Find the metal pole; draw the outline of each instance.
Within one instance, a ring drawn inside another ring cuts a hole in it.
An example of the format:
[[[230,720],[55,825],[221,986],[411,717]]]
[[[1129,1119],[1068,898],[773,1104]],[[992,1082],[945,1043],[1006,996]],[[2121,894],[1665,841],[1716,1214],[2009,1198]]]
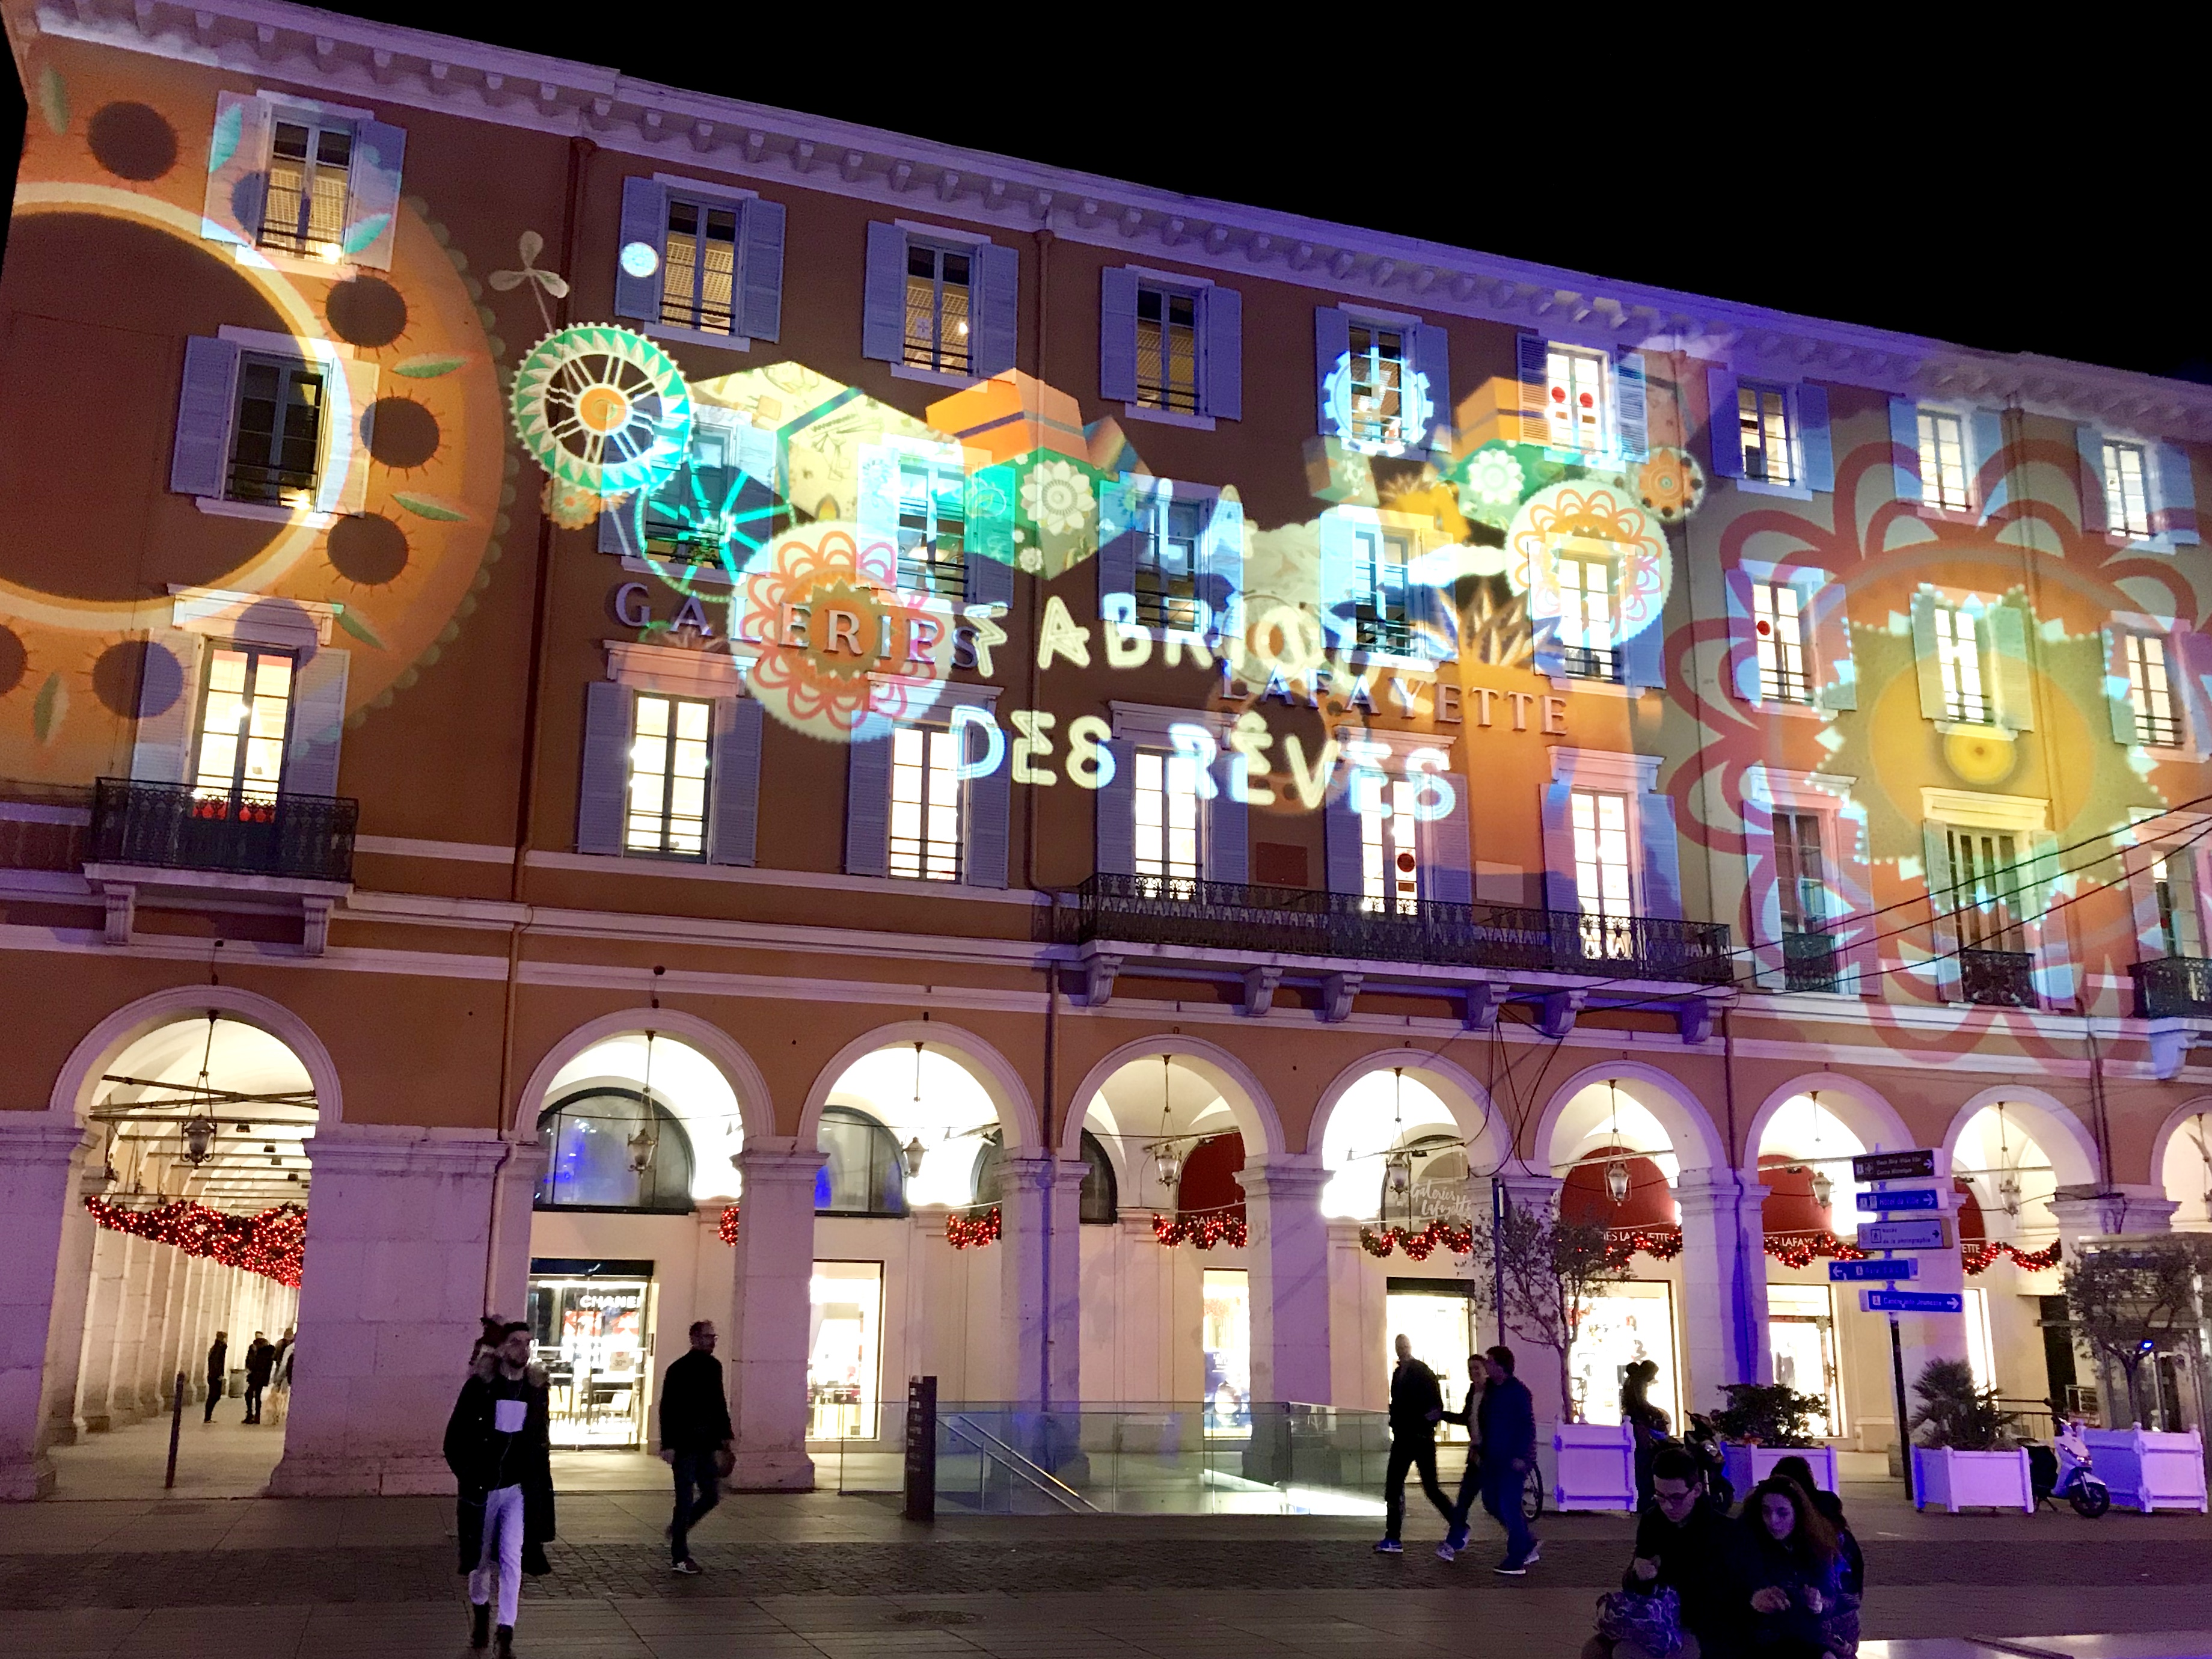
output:
[[[186,1389],[186,1375],[179,1371],[174,1379],[171,1428],[167,1468],[164,1485],[166,1489],[173,1488],[178,1459],[181,1419]]]
[[[1908,1501],[1914,1497],[1912,1468],[1911,1459],[1911,1444],[1907,1426],[1907,1410],[1899,1317],[1893,1312],[1888,1317],[1895,1411],[1899,1438],[1900,1465]]]

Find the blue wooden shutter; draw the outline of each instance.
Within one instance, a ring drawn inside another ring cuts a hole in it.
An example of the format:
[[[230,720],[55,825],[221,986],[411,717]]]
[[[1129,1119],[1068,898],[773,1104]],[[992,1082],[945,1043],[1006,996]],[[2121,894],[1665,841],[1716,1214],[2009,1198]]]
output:
[[[1971,464],[1980,521],[1986,522],[2004,503],[2008,495],[2008,478],[2004,464],[2004,435],[2002,411],[1978,408],[1971,410],[1968,419],[1972,451]]]
[[[592,682],[587,688],[578,806],[577,849],[580,853],[618,854],[622,851],[632,739],[629,693],[623,686],[604,680]]]
[[[1949,718],[1939,657],[1939,645],[1934,618],[1939,601],[1934,593],[1924,590],[1913,594],[1911,603],[1911,623],[1922,712],[1926,719],[1942,720]]]
[[[1438,775],[1439,782],[1453,793],[1451,810],[1421,824],[1419,837],[1422,867],[1419,873],[1420,895],[1425,899],[1457,905],[1473,902],[1468,776],[1448,768]]]
[[[658,324],[660,319],[661,265],[665,254],[668,209],[668,190],[647,176],[633,176],[624,179],[615,285],[614,312],[618,317]],[[621,264],[620,252],[635,242],[651,247],[655,256],[653,270],[644,276],[635,276]]]
[[[1134,797],[1136,744],[1129,738],[1115,738],[1103,746],[1113,757],[1112,775],[1096,793],[1095,868],[1100,875],[1131,875],[1134,873]]]
[[[1532,665],[1538,674],[1553,678],[1566,678],[1563,649],[1559,640],[1559,618],[1554,616],[1533,619],[1531,625]]]
[[[1956,953],[1959,945],[1956,912],[1959,896],[1952,889],[1947,826],[1927,820],[1923,823],[1924,878],[1930,910],[1929,943],[1938,995],[1947,1000],[1955,998],[1960,979],[1960,969]]]
[[[1014,567],[988,556],[970,542],[966,550],[966,602],[975,605],[999,604],[1011,609],[1014,592]]]
[[[1432,408],[1427,432],[1413,434],[1413,445],[1429,447],[1448,456],[1451,446],[1455,416],[1451,392],[1449,331],[1442,325],[1420,324],[1410,331],[1413,368],[1425,379]]]
[[[136,726],[130,770],[131,779],[168,783],[183,783],[190,775],[194,715],[197,711],[201,636],[173,627],[151,629],[143,650],[136,706]]]
[[[779,340],[787,210],[783,204],[756,198],[745,204],[741,218],[743,241],[740,304],[736,332],[756,340],[772,342]]]
[[[2130,694],[2122,632],[2108,625],[2101,630],[2105,659],[2104,685],[2112,738],[2124,745],[2133,745],[2138,739],[2136,719]]]
[[[1639,463],[1648,457],[1649,441],[1648,384],[1644,358],[1640,352],[1623,351],[1615,359],[1615,403],[1617,437],[1622,464]]]
[[[2178,544],[2200,543],[2193,478],[2189,453],[2178,446],[2161,442],[2155,446],[2152,529]]]
[[[1642,879],[1637,912],[1644,916],[1679,921],[1682,915],[1677,832],[1673,801],[1663,791],[1655,791],[1637,799]]]
[[[850,744],[846,835],[845,870],[850,875],[884,876],[888,873],[888,839],[893,739],[888,732],[873,740]]]
[[[1245,526],[1240,501],[1218,496],[1211,505],[1200,556],[1200,596],[1209,608],[1213,638],[1219,640],[1238,640],[1243,634],[1243,593]]]
[[[218,94],[210,143],[200,234],[205,240],[251,246],[258,240],[264,217],[271,128],[271,107],[258,97],[225,92]]]
[[[1350,347],[1350,317],[1338,307],[1319,307],[1315,313],[1316,388],[1318,432],[1323,436],[1341,437],[1330,408],[1327,386],[1329,376],[1348,360]]]
[[[2024,611],[2008,602],[1990,606],[1984,619],[1988,629],[1987,647],[1991,661],[1999,720],[2011,731],[2027,731],[2034,729],[2033,685]]]
[[[975,338],[971,356],[972,372],[980,379],[1013,370],[1018,362],[1019,256],[1018,248],[984,244],[975,248],[973,268],[976,276]]]
[[[864,292],[862,356],[896,363],[903,360],[907,235],[897,225],[872,221],[868,226]]]
[[[342,233],[341,246],[345,257],[356,264],[378,269],[390,269],[402,191],[405,131],[398,127],[372,120],[362,122],[356,131],[349,174],[348,221]]]
[[[1814,492],[1832,492],[1835,486],[1833,455],[1827,393],[1823,386],[1803,383],[1796,388],[1795,401],[1799,447],[1802,466],[1802,483]]]
[[[601,553],[634,558],[642,551],[637,534],[641,528],[642,497],[636,492],[629,495],[604,503],[596,523],[597,547]]]
[[[1206,880],[1241,885],[1249,882],[1249,804],[1231,796],[1229,780],[1244,766],[1244,756],[1225,746],[1212,769],[1217,789],[1216,797],[1202,805],[1206,816],[1206,862],[1200,874]]]
[[[171,491],[198,497],[221,497],[225,492],[240,348],[232,343],[205,336],[187,339],[169,486]]]
[[[1320,564],[1319,615],[1328,647],[1345,652],[1353,648],[1354,629],[1352,614],[1356,605],[1355,591],[1358,575],[1358,546],[1344,509],[1333,507],[1322,512],[1319,523]]]
[[[1011,803],[1011,766],[1004,760],[988,774],[968,780],[965,784],[966,831],[963,882],[974,887],[1004,890],[1008,884]],[[957,723],[951,728],[956,734],[966,735],[969,728]]]
[[[2104,468],[2104,436],[2100,428],[2081,425],[2076,428],[2076,441],[2080,461],[2080,521],[2082,531],[2096,535],[2106,532],[2109,525]]]
[[[1814,688],[1815,706],[1828,711],[1855,710],[1857,707],[1856,669],[1848,610],[1848,592],[1844,580],[1832,575],[1801,598],[1807,617],[1815,681]]]
[[[748,695],[722,701],[710,770],[711,799],[708,855],[710,863],[732,866],[752,866],[756,860],[763,726],[762,704]]]
[[[1578,890],[1571,812],[1571,785],[1557,781],[1544,789],[1541,805],[1541,825],[1545,861],[1545,905],[1553,911],[1573,912],[1578,910]]]
[[[1666,621],[1663,612],[1650,618],[1641,629],[1618,645],[1618,662],[1622,681],[1632,689],[1665,687],[1665,648]]]
[[[1407,613],[1413,631],[1414,653],[1437,661],[1454,659],[1458,653],[1457,614],[1453,580],[1443,551],[1414,561],[1407,577]]]
[[[1134,403],[1137,398],[1136,347],[1139,281],[1135,271],[1120,266],[1102,270],[1099,334],[1101,398],[1111,402]]]
[[[1743,453],[1739,401],[1739,379],[1733,372],[1719,368],[1708,368],[1709,432],[1712,471],[1715,477],[1737,478],[1743,474]]]
[[[1548,442],[1547,391],[1549,374],[1549,343],[1541,335],[1524,333],[1516,336],[1516,368],[1519,389],[1520,428],[1518,442],[1542,447]]]
[[[1354,792],[1349,782],[1357,774],[1353,769],[1346,769],[1346,786],[1327,799],[1324,807],[1325,863],[1328,890],[1334,894],[1358,896],[1364,890],[1361,817],[1353,805]]]
[[[337,795],[341,742],[343,726],[349,653],[324,648],[298,664],[293,681],[282,788],[284,792],[327,797]]]
[[[1150,532],[1153,508],[1152,480],[1125,477],[1104,486],[1100,492],[1099,548],[1096,556],[1101,616],[1108,615],[1107,602],[1114,595],[1133,596],[1139,538]],[[1123,621],[1132,620],[1133,611],[1124,608],[1117,613]]]
[[[1240,420],[1242,416],[1242,298],[1240,290],[1216,286],[1202,291],[1197,309],[1200,358],[1200,414],[1220,419]]]
[[[1918,427],[1918,406],[1913,398],[1893,398],[1889,400],[1889,422],[1893,456],[1893,488],[1895,499],[1903,501],[1918,501],[1923,498]]]
[[[2051,908],[2062,901],[2056,886],[2063,870],[2059,839],[2055,833],[2042,830],[2026,836],[2027,878],[2033,884],[2022,896],[2031,914],[2041,913],[2034,931],[2035,949],[2030,977],[2039,997],[2052,1009],[2069,1009],[2075,1001],[2075,981],[2067,911]]]

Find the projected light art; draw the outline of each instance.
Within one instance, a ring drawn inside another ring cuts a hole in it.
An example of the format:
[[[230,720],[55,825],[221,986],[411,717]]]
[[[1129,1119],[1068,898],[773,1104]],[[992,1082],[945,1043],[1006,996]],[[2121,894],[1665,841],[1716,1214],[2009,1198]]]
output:
[[[680,464],[690,440],[693,416],[690,394],[678,366],[653,343],[625,329],[594,325],[559,329],[533,347],[517,371],[510,402],[515,428],[526,450],[558,484],[608,499],[653,485]]]

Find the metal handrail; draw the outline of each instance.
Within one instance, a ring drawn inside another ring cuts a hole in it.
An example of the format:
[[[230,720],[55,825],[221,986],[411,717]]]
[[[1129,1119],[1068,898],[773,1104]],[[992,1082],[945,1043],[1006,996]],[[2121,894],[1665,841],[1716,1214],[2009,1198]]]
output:
[[[948,1433],[968,1441],[981,1454],[1005,1464],[1011,1472],[1065,1507],[1097,1514],[1101,1512],[1078,1492],[994,1435],[956,1413],[940,1416],[940,1424]]]
[[[2143,1018],[2212,1016],[2212,960],[2176,956],[2132,963],[2129,969],[2135,989],[2136,1017]]]
[[[142,780],[101,778],[96,783],[84,854],[86,862],[289,877],[337,883],[350,882],[359,808],[353,799],[291,793],[225,792]]]

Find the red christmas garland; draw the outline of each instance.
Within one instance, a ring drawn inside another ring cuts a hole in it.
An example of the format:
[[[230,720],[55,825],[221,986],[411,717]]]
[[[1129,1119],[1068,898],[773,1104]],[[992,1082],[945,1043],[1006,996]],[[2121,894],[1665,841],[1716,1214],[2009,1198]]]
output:
[[[249,1217],[228,1214],[183,1199],[149,1209],[134,1209],[88,1195],[84,1205],[98,1225],[173,1246],[189,1255],[208,1258],[296,1289],[301,1282],[307,1212],[301,1205],[284,1204]]]
[[[979,1248],[998,1241],[1002,1236],[1002,1218],[1000,1208],[995,1205],[973,1216],[957,1212],[948,1213],[945,1227],[945,1239],[956,1249]]]
[[[1764,1241],[1766,1253],[1791,1268],[1804,1268],[1818,1256],[1843,1261],[1862,1261],[1870,1259],[1872,1253],[1838,1238],[1826,1230],[1814,1232],[1796,1232],[1768,1235]]]
[[[2001,1258],[2008,1257],[2024,1269],[2031,1271],[2046,1270],[2058,1266],[2063,1256],[2060,1244],[2056,1240],[2039,1251],[2024,1251],[2008,1243],[2002,1241],[1962,1246],[1964,1270],[1970,1274],[1980,1274]]]
[[[1625,1266],[1631,1256],[1639,1252],[1660,1261],[1670,1260],[1682,1253],[1683,1239],[1680,1227],[1656,1227],[1653,1228],[1616,1228],[1609,1232],[1607,1252],[1607,1260],[1616,1266]]]
[[[1391,1224],[1378,1230],[1363,1226],[1359,1236],[1364,1250],[1378,1259],[1388,1257],[1395,1249],[1401,1249],[1410,1260],[1420,1262],[1441,1247],[1458,1255],[1469,1255],[1474,1248],[1474,1232],[1471,1226],[1457,1225],[1433,1219],[1420,1230],[1413,1232]]]
[[[718,1223],[718,1235],[723,1243],[733,1248],[737,1243],[739,1216],[739,1205],[732,1204],[724,1207]]]
[[[1162,1213],[1153,1217],[1153,1231],[1158,1242],[1170,1248],[1188,1241],[1203,1251],[1225,1243],[1233,1248],[1243,1248],[1249,1242],[1247,1219],[1227,1209],[1170,1218]]]

